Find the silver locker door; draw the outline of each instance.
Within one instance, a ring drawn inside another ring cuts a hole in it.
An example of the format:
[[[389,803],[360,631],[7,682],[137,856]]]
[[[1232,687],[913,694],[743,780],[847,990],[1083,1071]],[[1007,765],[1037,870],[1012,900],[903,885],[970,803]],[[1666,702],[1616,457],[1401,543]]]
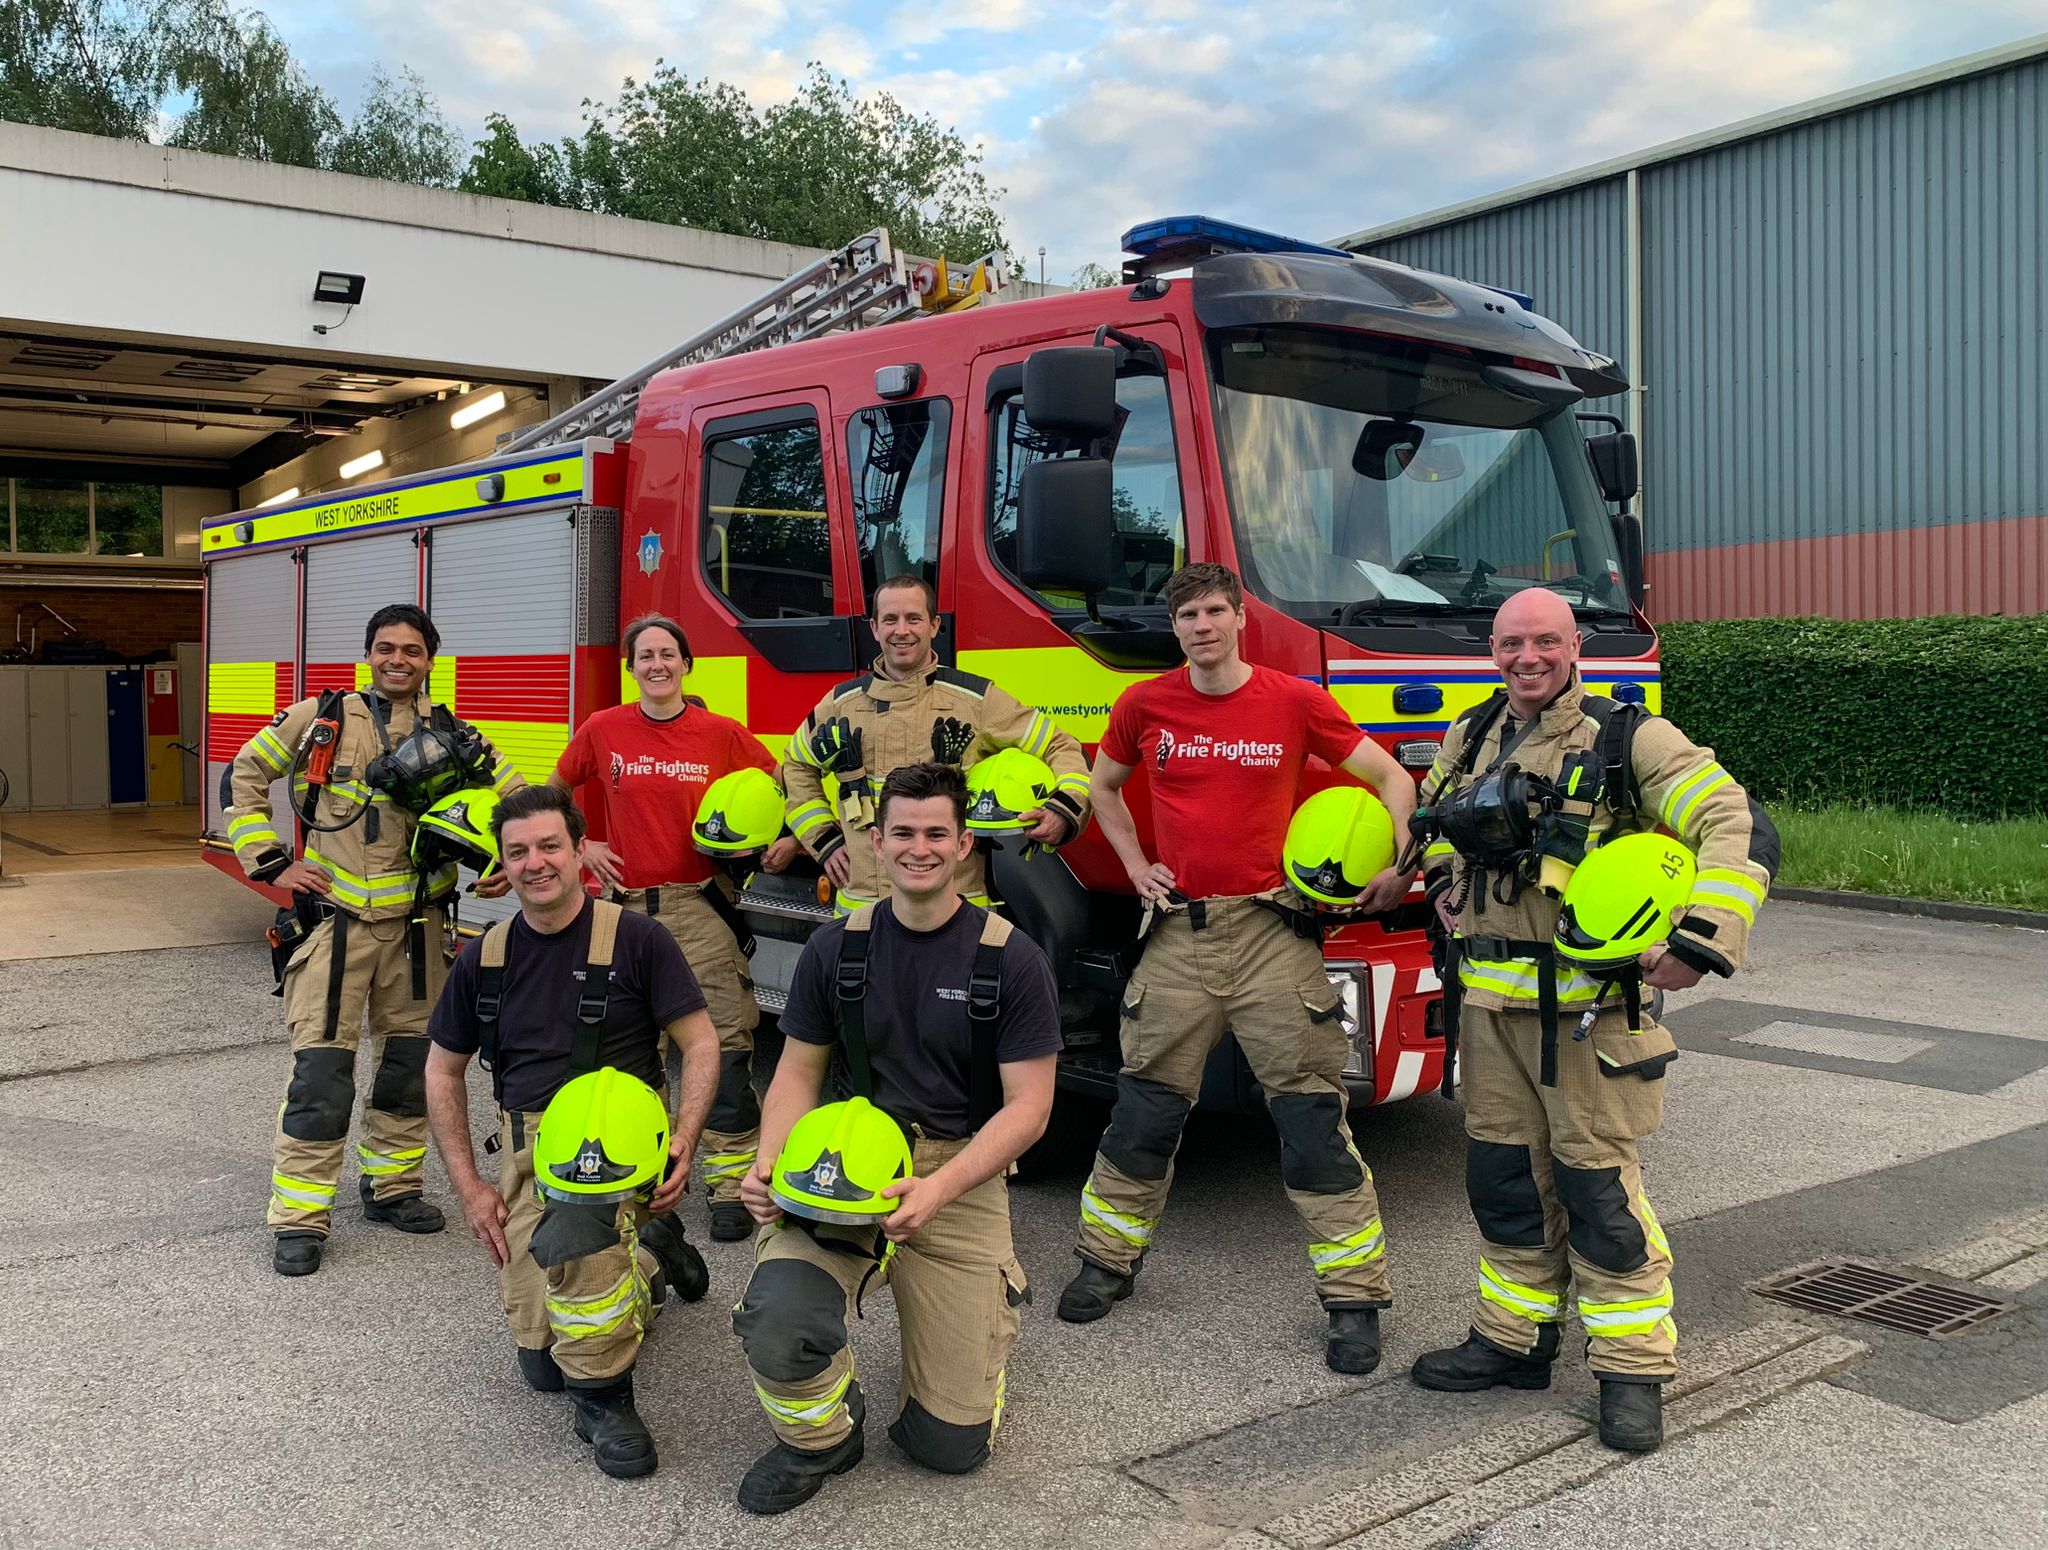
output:
[[[70,717],[68,687],[69,668],[40,666],[28,668],[29,764],[30,806],[43,810],[64,808],[69,802],[70,778]]]
[[[204,827],[207,834],[223,837],[221,786],[229,765],[244,743],[291,699],[296,657],[299,569],[288,550],[217,559],[208,566],[206,670],[203,682],[194,676],[192,693],[203,693],[205,765],[203,783]],[[288,806],[281,781],[272,787],[272,805],[280,836],[290,837]]]
[[[104,808],[110,801],[110,760],[108,726],[108,670],[103,667],[72,667],[65,670],[68,678],[68,730],[70,746],[69,794],[66,805],[72,808]]]
[[[576,613],[575,530],[567,508],[448,525],[436,530],[430,555],[429,608],[443,641],[437,687],[443,694],[452,680],[455,713],[478,726],[531,783],[545,782],[568,739],[568,680],[572,667]],[[463,923],[480,925],[512,914],[515,900],[486,901],[467,895],[462,902]]]
[[[5,774],[5,798],[0,807],[11,811],[26,810],[31,804],[29,693],[29,668],[25,666],[0,666],[0,772]]]

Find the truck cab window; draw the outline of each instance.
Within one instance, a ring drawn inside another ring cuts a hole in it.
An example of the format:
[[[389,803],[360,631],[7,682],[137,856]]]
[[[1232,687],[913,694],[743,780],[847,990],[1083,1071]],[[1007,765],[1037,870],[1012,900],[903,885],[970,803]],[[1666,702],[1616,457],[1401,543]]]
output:
[[[721,435],[714,425],[706,434],[702,560],[712,584],[743,619],[766,620],[827,616],[833,614],[831,533],[826,506],[822,444],[817,420],[806,411],[788,423]]]
[[[1101,607],[1162,606],[1166,580],[1186,559],[1185,522],[1166,383],[1156,375],[1130,375],[1119,380],[1117,396],[1122,418],[1114,443],[1114,557],[1112,586],[1100,595]],[[999,398],[992,410],[993,483],[989,520],[990,547],[999,564],[1014,575],[1021,477],[1025,468],[1042,459],[1080,457],[1084,448],[1034,432],[1023,418],[1020,393]],[[1081,609],[1085,601],[1078,596],[1038,593],[1041,603],[1054,610]]]
[[[873,407],[855,414],[848,423],[848,462],[862,578],[866,596],[871,600],[880,581],[911,573],[937,586],[950,407],[943,398]]]

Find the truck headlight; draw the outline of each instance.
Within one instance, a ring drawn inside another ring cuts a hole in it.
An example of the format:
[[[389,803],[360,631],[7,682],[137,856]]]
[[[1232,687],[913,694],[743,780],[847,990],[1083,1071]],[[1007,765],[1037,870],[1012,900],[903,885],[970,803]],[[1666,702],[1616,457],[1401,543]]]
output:
[[[1374,1032],[1366,1011],[1367,1002],[1365,993],[1367,970],[1363,964],[1326,964],[1327,977],[1339,996],[1340,1020],[1345,1034],[1348,1051],[1344,1075],[1372,1077]]]

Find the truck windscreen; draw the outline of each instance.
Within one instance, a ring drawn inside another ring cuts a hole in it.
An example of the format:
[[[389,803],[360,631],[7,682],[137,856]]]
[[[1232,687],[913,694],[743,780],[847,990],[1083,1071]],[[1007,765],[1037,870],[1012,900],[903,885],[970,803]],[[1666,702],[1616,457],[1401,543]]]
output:
[[[1628,615],[1628,599],[1607,509],[1601,500],[1573,414],[1506,393],[1484,382],[1474,356],[1391,337],[1304,329],[1235,329],[1210,335],[1216,416],[1245,583],[1266,602],[1308,622],[1345,623],[1406,614],[1489,613],[1514,591],[1540,584],[1561,592],[1582,615]]]

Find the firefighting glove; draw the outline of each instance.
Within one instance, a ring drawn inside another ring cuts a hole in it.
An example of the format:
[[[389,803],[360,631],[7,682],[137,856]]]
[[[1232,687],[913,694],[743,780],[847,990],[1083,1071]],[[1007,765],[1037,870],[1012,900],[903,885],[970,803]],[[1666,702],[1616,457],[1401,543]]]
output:
[[[817,767],[845,782],[859,775],[864,767],[863,732],[851,726],[847,717],[829,718],[811,734],[809,741],[810,749]]]
[[[934,759],[940,763],[958,765],[975,735],[973,726],[956,718],[947,717],[936,720],[932,727],[931,742]]]

